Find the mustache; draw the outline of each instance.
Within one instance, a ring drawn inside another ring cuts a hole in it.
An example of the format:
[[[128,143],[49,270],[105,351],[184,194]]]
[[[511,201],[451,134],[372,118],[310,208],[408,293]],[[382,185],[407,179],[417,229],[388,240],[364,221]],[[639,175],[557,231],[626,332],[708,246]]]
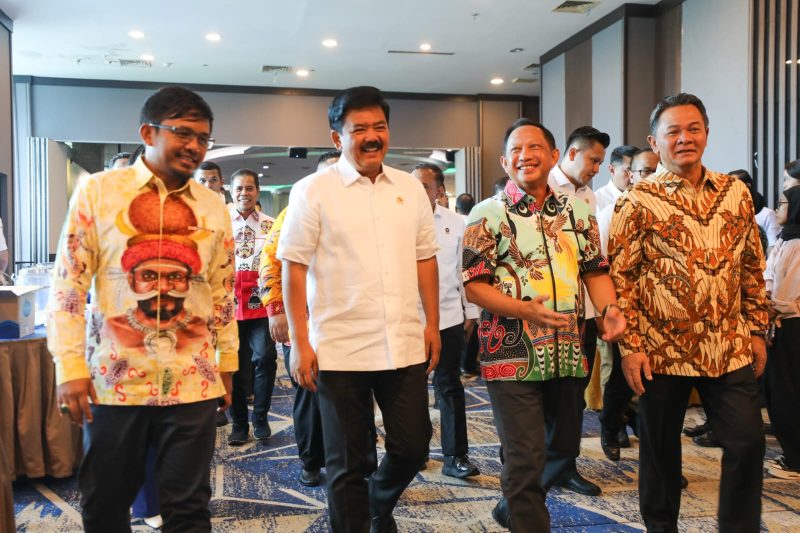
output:
[[[156,289],[142,293],[138,293],[132,290],[130,291],[134,300],[139,301],[143,301],[152,299],[158,297],[160,293],[160,291]],[[173,289],[169,291],[164,295],[170,296],[176,298],[185,298],[189,295],[189,291],[178,291]]]
[[[382,149],[384,145],[380,140],[376,140],[372,141],[367,141],[363,143],[362,144],[360,148],[362,150],[377,149]]]

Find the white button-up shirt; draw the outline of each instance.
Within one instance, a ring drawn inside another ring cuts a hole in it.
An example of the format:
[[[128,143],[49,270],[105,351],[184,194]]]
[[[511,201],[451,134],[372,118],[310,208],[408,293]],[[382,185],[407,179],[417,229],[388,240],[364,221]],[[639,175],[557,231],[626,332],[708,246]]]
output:
[[[578,187],[575,186],[564,173],[557,163],[551,170],[548,179],[548,184],[551,188],[560,190],[575,196],[586,202],[590,208],[590,215],[595,217],[597,210],[597,202],[594,192],[589,185]],[[585,304],[585,308],[584,319],[590,319],[595,318],[596,313],[584,284]]]
[[[595,191],[596,201],[596,213],[599,214],[606,206],[615,204],[617,199],[621,196],[622,192],[614,185],[612,180],[610,180],[606,185]]]
[[[465,292],[461,277],[463,249],[463,239],[465,224],[462,216],[441,206],[437,205],[433,214],[436,233],[436,239],[440,250],[436,253],[439,278],[439,309],[440,315],[439,328],[442,330],[462,323],[465,318],[472,319],[477,319],[479,315],[478,307],[467,301]]]
[[[401,368],[426,362],[423,328],[417,308],[419,297],[417,262],[434,256],[438,250],[430,203],[422,185],[410,174],[385,166],[374,183],[359,174],[343,155],[336,164],[300,180],[293,188],[277,251],[277,258],[308,265],[307,299],[310,316],[310,343],[317,353],[319,370],[376,371]]]

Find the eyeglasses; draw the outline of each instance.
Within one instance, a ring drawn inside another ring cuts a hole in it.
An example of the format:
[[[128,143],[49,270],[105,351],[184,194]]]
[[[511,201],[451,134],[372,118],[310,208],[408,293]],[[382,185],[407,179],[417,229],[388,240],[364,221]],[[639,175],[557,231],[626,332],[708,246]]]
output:
[[[172,132],[182,143],[187,144],[196,138],[199,144],[204,146],[208,149],[213,148],[215,141],[213,138],[204,134],[199,134],[188,128],[165,125],[153,123],[148,123],[148,126],[154,127],[160,129],[164,129]]]
[[[644,168],[640,170],[631,170],[630,172],[633,174],[638,174],[643,178],[645,178],[651,175],[655,172],[655,169],[648,168]]]

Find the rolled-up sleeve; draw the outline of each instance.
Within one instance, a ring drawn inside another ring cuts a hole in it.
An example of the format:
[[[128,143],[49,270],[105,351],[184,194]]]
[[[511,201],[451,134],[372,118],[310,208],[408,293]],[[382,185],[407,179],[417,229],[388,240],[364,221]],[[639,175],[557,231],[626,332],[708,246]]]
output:
[[[468,219],[463,241],[462,270],[462,280],[465,284],[477,278],[489,276],[494,276],[497,260],[498,246],[499,224],[500,218],[488,204],[483,202],[474,207]]]

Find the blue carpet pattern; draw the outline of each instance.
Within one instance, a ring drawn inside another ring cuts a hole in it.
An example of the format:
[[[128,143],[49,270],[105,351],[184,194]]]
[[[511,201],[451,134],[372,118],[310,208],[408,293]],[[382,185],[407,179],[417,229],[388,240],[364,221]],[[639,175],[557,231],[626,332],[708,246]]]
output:
[[[294,444],[291,415],[292,390],[285,372],[278,377],[270,420],[273,436],[265,443],[250,442],[240,447],[229,447],[226,442],[230,426],[218,429],[217,447],[211,468],[213,529],[217,532],[327,532],[325,490],[321,487],[303,487],[298,480],[301,467]],[[394,512],[400,532],[503,532],[489,514],[500,494],[498,444],[485,384],[479,380],[466,385],[471,460],[480,467],[481,476],[464,481],[442,476],[438,426],[439,411],[431,409],[434,431],[431,447],[431,461],[406,490]],[[603,495],[595,498],[582,496],[556,488],[549,493],[547,503],[552,516],[552,531],[568,533],[632,532],[644,530],[638,508],[637,475],[638,441],[632,437],[633,448],[622,450],[622,460],[616,464],[606,460],[599,445],[599,424],[595,413],[586,412],[581,455],[578,461],[579,471],[602,486]],[[18,480],[14,486],[15,509],[18,532],[67,532],[80,531],[77,483],[74,477],[69,479]],[[715,519],[718,493],[720,449],[700,448],[684,437],[684,473],[691,485],[683,494],[680,527],[681,532],[704,532],[717,530]],[[800,532],[800,483],[767,477],[764,484],[762,530],[776,532]],[[773,458],[781,451],[774,438],[768,437],[767,458]],[[141,522],[134,522],[133,530],[137,532],[153,531]],[[701,414],[693,408],[686,416],[699,422]]]

